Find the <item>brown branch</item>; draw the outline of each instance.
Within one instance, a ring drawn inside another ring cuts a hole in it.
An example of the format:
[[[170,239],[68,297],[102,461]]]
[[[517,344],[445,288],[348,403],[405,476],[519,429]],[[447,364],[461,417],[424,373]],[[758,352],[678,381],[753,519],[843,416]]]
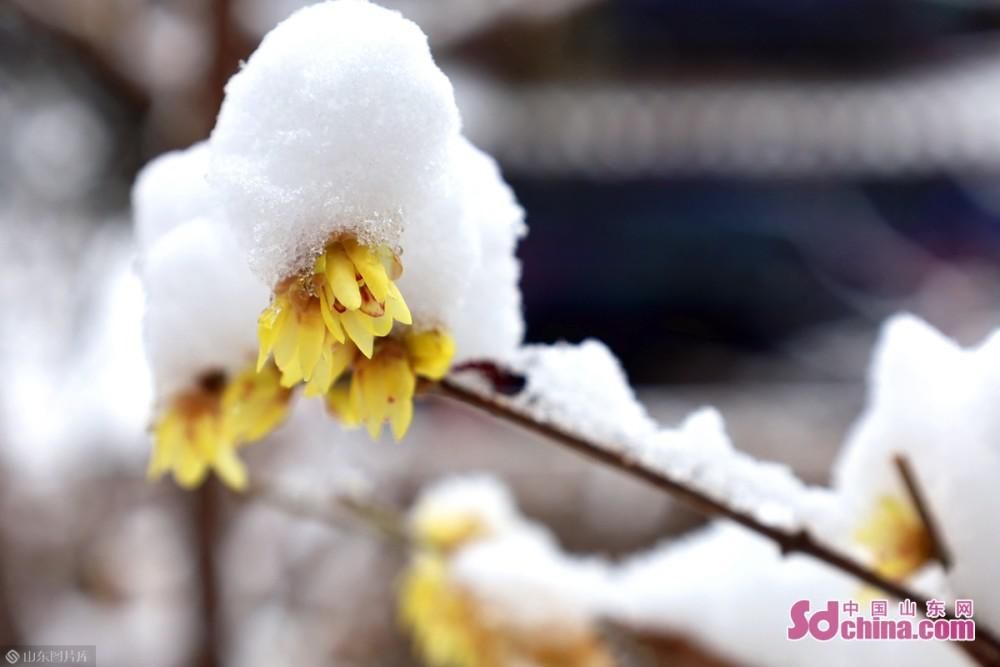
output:
[[[818,542],[805,530],[788,531],[764,524],[751,515],[734,509],[696,489],[665,476],[660,472],[590,439],[552,424],[540,422],[528,412],[494,396],[485,395],[446,378],[431,389],[440,395],[488,413],[505,422],[513,424],[558,443],[579,454],[614,468],[670,494],[706,515],[730,520],[774,542],[785,556],[796,553],[808,555],[900,600],[910,599],[924,606],[928,599],[897,582],[883,576],[855,560]],[[981,665],[1000,666],[1000,642],[995,635],[977,624],[975,641],[957,643]],[[955,618],[949,610],[947,619]]]
[[[22,643],[14,613],[13,594],[8,589],[8,567],[7,554],[8,544],[0,526],[0,646],[12,646]],[[4,469],[0,468],[0,489],[9,488]],[[0,442],[0,446],[6,443]],[[4,509],[0,503],[0,509]]]
[[[899,472],[907,491],[931,542],[931,546],[937,561],[946,569],[950,569],[952,562],[950,553],[945,544],[939,524],[935,521],[926,498],[919,485],[914,471],[908,459],[900,453],[893,456],[893,462]]]
[[[218,513],[219,497],[216,480],[210,477],[198,491],[194,499],[195,504],[196,540],[200,581],[200,604],[202,641],[199,655],[196,662],[201,667],[215,667],[220,664],[217,648],[219,637],[218,592],[216,566],[216,537],[218,525]]]

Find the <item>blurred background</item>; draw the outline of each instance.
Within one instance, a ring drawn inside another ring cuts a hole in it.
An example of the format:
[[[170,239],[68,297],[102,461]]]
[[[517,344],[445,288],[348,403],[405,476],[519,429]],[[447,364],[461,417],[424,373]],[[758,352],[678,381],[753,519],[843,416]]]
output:
[[[866,367],[878,324],[896,310],[914,311],[967,344],[996,325],[1000,287],[1000,2],[975,0],[385,0],[421,25],[456,90],[468,137],[497,158],[527,212],[530,234],[520,247],[529,342],[602,338],[618,354],[652,414],[671,424],[702,403],[720,407],[738,447],[789,463],[809,481],[824,482],[839,445],[864,404]],[[129,188],[138,169],[154,156],[207,137],[221,101],[223,84],[271,26],[305,3],[294,0],[4,0],[0,5],[0,276],[0,473],[0,643],[97,643],[102,665],[418,665],[395,621],[393,586],[403,557],[360,526],[228,494],[212,484],[193,495],[144,480],[151,395],[141,344],[142,293],[132,272]],[[428,480],[458,470],[493,470],[513,487],[525,512],[551,526],[569,550],[615,556],[643,547],[700,521],[643,487],[465,412],[429,401],[407,443],[395,448],[291,423],[250,453],[255,474],[287,481],[322,505],[340,485],[369,484],[384,502],[404,508]],[[656,638],[657,654],[676,665],[720,664],[681,638]]]

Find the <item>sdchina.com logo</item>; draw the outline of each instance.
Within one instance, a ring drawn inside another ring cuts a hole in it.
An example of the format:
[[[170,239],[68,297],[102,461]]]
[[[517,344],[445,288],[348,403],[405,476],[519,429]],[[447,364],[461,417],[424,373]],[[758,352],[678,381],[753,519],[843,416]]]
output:
[[[944,601],[931,600],[926,603],[925,618],[917,618],[917,604],[909,599],[898,603],[898,618],[889,618],[889,603],[885,600],[871,600],[868,616],[861,614],[861,605],[853,600],[842,603],[834,600],[828,601],[825,607],[812,612],[810,600],[799,600],[790,607],[790,625],[787,630],[787,639],[800,640],[808,637],[821,641],[827,641],[837,638],[848,640],[912,640],[935,641],[971,641],[975,639],[975,622],[972,618],[974,609],[972,600],[956,600],[954,617],[948,617]]]

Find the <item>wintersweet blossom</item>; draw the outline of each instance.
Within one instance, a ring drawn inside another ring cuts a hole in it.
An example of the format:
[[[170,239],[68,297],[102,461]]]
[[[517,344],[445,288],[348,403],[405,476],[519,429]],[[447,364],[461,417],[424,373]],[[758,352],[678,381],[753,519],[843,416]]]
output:
[[[406,333],[402,337],[379,341],[371,358],[358,357],[353,360],[353,369],[349,377],[328,391],[326,397],[328,410],[348,426],[364,425],[372,438],[378,437],[384,422],[388,420],[395,440],[400,440],[408,430],[413,414],[413,398],[418,377],[433,380],[440,380],[447,371],[454,353],[454,342],[447,333],[436,331],[425,331],[420,333]]]
[[[142,258],[142,281],[146,291],[145,343],[156,386],[157,403],[153,428],[154,452],[149,465],[149,476],[154,479],[171,472],[179,484],[188,488],[198,485],[212,469],[232,488],[245,488],[248,477],[235,452],[240,446],[261,439],[285,419],[292,392],[279,384],[280,374],[272,363],[255,369],[252,321],[266,299],[266,291],[248,272],[226,227],[204,217],[186,222],[165,233]]]
[[[260,372],[251,367],[230,380],[223,373],[210,373],[201,377],[191,388],[173,397],[159,415],[154,428],[155,449],[149,465],[149,475],[153,480],[170,471],[180,485],[190,488],[200,483],[211,468],[230,486],[236,489],[244,489],[248,481],[245,469],[236,456],[236,447],[261,439],[282,422],[286,416],[290,392],[279,385],[277,370],[272,367]]]
[[[1000,549],[1000,532],[996,531],[995,518],[1000,512],[1000,501],[988,471],[1000,468],[1000,424],[995,407],[1000,401],[1000,334],[995,333],[977,346],[963,348],[914,316],[900,315],[887,321],[873,358],[869,401],[835,466],[833,485],[844,513],[844,533],[859,541],[873,565],[892,577],[910,578],[936,565],[927,527],[922,524],[894,459],[899,455],[906,459],[929,516],[949,558],[947,577],[949,587],[958,596],[976,597],[976,619],[995,626],[1000,622],[1000,590],[996,577],[995,555]]]
[[[614,662],[594,631],[589,604],[600,595],[593,593],[604,581],[604,568],[589,563],[575,562],[559,553],[547,532],[521,518],[504,488],[488,477],[448,479],[425,492],[411,512],[411,529],[416,546],[403,580],[400,603],[402,619],[414,634],[419,650],[428,664],[440,667],[501,667],[513,664],[538,667],[611,667]]]
[[[857,541],[868,549],[878,572],[894,580],[905,580],[922,568],[934,558],[934,548],[929,532],[918,512],[910,501],[899,497],[887,495],[880,497],[869,515],[856,532]]]
[[[274,360],[286,388],[304,382],[306,395],[325,395],[330,411],[348,425],[364,425],[375,438],[387,421],[396,439],[403,437],[412,419],[414,393],[418,378],[441,379],[454,359],[513,350],[523,331],[514,247],[524,230],[523,214],[492,161],[462,138],[451,85],[432,60],[423,32],[398,14],[361,0],[333,0],[302,9],[273,29],[226,88],[226,97],[210,142],[209,178],[253,271],[271,290],[271,298],[258,321],[258,366]]]
[[[311,270],[288,278],[276,287],[274,299],[259,319],[259,367],[263,366],[271,351],[288,387],[306,380],[308,393],[317,395],[325,393],[348,364],[355,349],[369,359],[373,356],[375,339],[388,335],[394,323],[411,324],[413,319],[394,281],[402,271],[398,257],[386,248],[374,249],[361,245],[355,239],[333,240],[316,259]]]

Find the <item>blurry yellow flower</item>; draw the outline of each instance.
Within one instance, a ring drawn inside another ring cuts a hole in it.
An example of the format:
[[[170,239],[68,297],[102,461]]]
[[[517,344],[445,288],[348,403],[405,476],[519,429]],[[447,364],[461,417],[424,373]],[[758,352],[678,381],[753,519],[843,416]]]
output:
[[[489,527],[473,513],[445,511],[424,513],[411,525],[416,548],[400,584],[400,619],[413,635],[418,650],[428,667],[614,667],[615,663],[595,634],[588,629],[568,626],[563,632],[535,631],[522,625],[505,623],[452,579],[450,573],[452,559],[463,547],[492,535]]]
[[[154,425],[154,451],[148,470],[149,479],[157,479],[167,473],[172,473],[179,485],[192,489],[203,481],[210,470],[214,470],[227,485],[240,491],[247,485],[247,472],[234,452],[239,446],[262,438],[283,421],[287,414],[291,391],[279,385],[280,376],[276,367],[269,363],[259,373],[251,366],[229,382],[221,372],[204,376],[197,386],[175,397]]]
[[[904,580],[918,570],[933,558],[933,542],[919,515],[911,504],[891,496],[883,496],[878,501],[872,513],[856,534],[856,539],[871,551],[876,569],[882,575],[895,580]]]
[[[262,368],[271,354],[282,374],[282,384],[289,387],[305,380],[307,395],[323,395],[355,358],[355,347],[366,359],[373,356],[375,339],[387,336],[395,321],[410,325],[412,320],[409,310],[394,281],[401,275],[402,267],[397,256],[386,247],[371,248],[347,238],[332,241],[315,261],[311,271],[288,278],[278,285],[271,303],[260,316],[258,326],[259,345],[258,368]]]
[[[434,667],[505,667],[499,645],[480,621],[473,603],[449,581],[447,563],[442,556],[429,553],[418,553],[413,559],[404,576],[401,593],[400,610],[402,621],[412,630],[419,650],[428,665]]]
[[[327,408],[347,426],[365,425],[372,438],[378,438],[385,420],[389,422],[394,438],[399,441],[408,430],[413,414],[413,399],[418,376],[432,380],[439,380],[447,371],[454,353],[454,340],[447,334],[437,330],[417,333],[408,332],[400,338],[379,340],[370,358],[361,357],[355,358],[350,380],[335,385],[327,394]]]
[[[280,375],[274,364],[267,364],[258,372],[254,367],[249,367],[237,375],[228,383],[223,392],[221,405],[223,416],[237,445],[254,442],[266,436],[286,419],[289,409],[291,390],[280,384]]]

